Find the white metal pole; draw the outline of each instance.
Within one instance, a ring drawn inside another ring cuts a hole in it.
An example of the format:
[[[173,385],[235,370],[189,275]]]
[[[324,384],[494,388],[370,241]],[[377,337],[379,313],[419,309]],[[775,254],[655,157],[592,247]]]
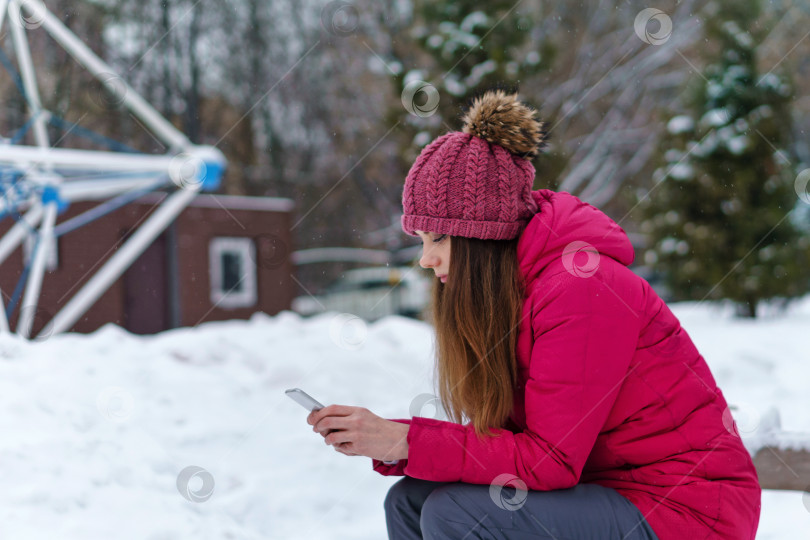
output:
[[[187,137],[164,118],[147,102],[142,98],[122,78],[118,77],[114,70],[97,56],[53,15],[40,0],[18,0],[34,11],[42,22],[42,27],[72,56],[102,83],[112,75],[117,76],[116,85],[123,87],[122,102],[166,143],[177,150],[182,150],[192,145]]]
[[[57,169],[61,171],[102,171],[108,174],[108,179],[98,173],[98,179],[116,180],[115,175],[127,175],[118,177],[123,181],[137,174],[152,172],[168,173],[174,169],[197,168],[210,164],[217,164],[224,167],[226,161],[221,151],[211,145],[192,145],[178,155],[152,154],[127,154],[119,152],[113,152],[59,148],[44,148],[20,145],[0,145],[0,162],[19,169]]]
[[[12,0],[9,6],[9,23],[12,33],[24,87],[28,102],[28,107],[34,121],[34,134],[37,144],[41,147],[50,147],[46,127],[46,115],[40,114],[42,110],[34,69],[26,36],[22,23],[19,0]]]
[[[14,212],[17,208],[22,207],[29,206],[38,200],[38,197],[30,193],[20,196],[16,193],[10,193],[6,192],[5,194],[0,194],[0,216]]]
[[[5,334],[9,333],[9,327],[3,300],[2,292],[0,289],[0,334]],[[0,25],[1,27],[1,20]]]
[[[61,148],[48,148],[44,151],[37,147],[18,145],[5,145],[0,148],[0,162],[22,169],[34,166],[50,165],[58,169],[65,169],[83,171],[108,171],[110,175],[129,172],[167,172],[173,160],[182,159],[171,155],[157,154],[130,154],[115,152]],[[188,159],[203,159],[189,154]]]
[[[34,139],[42,152],[51,146],[47,132],[47,114],[42,107],[29,46],[23,25],[20,0],[11,0],[9,7],[9,20],[29,111],[33,120]],[[33,260],[17,325],[17,333],[23,337],[28,338],[44,275],[45,258],[57,211],[56,202],[52,202],[45,210],[38,248],[33,255]],[[53,167],[47,166],[46,170],[52,171]]]
[[[173,193],[155,211],[95,274],[67,303],[52,320],[52,332],[57,333],[69,330],[80,316],[81,317],[123,272],[152,242],[191,201],[196,196],[198,189],[188,188]]]
[[[38,301],[45,269],[46,259],[48,255],[53,233],[53,228],[57,213],[57,205],[55,201],[47,204],[44,210],[44,215],[39,233],[39,240],[34,252],[25,292],[20,308],[16,331],[19,336],[26,338],[30,336],[31,328]]]
[[[42,217],[43,213],[43,206],[38,200],[28,211],[19,222],[12,226],[0,240],[0,263],[2,263],[16,248],[25,237],[29,230],[37,225]]]
[[[70,182],[65,182],[60,188],[60,197],[67,201],[92,200],[103,199],[130,191],[134,189],[150,187],[151,186],[160,187],[157,183],[159,176],[150,172],[151,176],[143,175],[142,179],[133,179],[110,181],[100,180],[96,181]],[[171,184],[171,180],[167,178],[164,183]]]
[[[8,8],[9,0],[0,0],[0,30],[2,30],[4,19],[8,11]]]

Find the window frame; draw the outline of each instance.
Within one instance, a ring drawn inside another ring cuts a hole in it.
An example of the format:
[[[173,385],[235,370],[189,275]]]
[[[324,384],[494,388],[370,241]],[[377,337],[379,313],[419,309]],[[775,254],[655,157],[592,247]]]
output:
[[[212,305],[227,309],[246,308],[256,306],[258,302],[257,271],[255,252],[255,243],[251,237],[234,237],[216,236],[209,239],[209,294]],[[224,291],[221,286],[224,275],[223,256],[227,253],[236,253],[240,258],[244,274],[238,283],[243,286],[241,291]]]

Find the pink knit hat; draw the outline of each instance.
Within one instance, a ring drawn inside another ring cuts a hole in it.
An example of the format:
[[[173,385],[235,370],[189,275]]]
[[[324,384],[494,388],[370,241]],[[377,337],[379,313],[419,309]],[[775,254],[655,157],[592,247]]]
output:
[[[544,123],[535,118],[536,111],[519,101],[516,94],[509,95],[501,90],[491,90],[476,98],[464,118],[463,131],[443,134],[424,148],[409,171],[404,185],[402,227],[406,234],[417,237],[416,230],[474,238],[503,240],[516,238],[537,210],[537,206],[530,194],[536,172],[530,161],[545,144],[547,137]]]

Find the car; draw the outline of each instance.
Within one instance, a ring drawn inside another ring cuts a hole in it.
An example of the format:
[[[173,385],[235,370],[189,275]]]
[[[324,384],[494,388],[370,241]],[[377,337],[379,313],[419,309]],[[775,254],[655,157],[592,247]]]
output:
[[[430,299],[430,289],[432,280],[421,268],[414,266],[386,267],[368,267],[348,270],[338,279],[325,288],[323,293],[315,296],[305,295],[293,299],[292,310],[302,315],[311,315],[326,311],[350,313],[368,321],[372,321],[393,314],[420,319]]]

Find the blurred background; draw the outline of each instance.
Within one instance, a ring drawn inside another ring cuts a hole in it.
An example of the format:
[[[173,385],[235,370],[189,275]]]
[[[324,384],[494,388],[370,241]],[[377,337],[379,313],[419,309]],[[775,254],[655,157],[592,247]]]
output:
[[[433,330],[423,320],[434,273],[419,268],[420,242],[400,230],[401,196],[406,174],[422,148],[437,136],[461,128],[460,116],[472,97],[490,87],[516,90],[546,124],[550,144],[535,160],[535,188],[568,191],[603,210],[627,232],[637,252],[632,266],[668,303],[701,352],[729,404],[722,424],[744,440],[764,490],[758,540],[805,538],[810,526],[810,405],[807,343],[810,291],[810,1],[721,0],[552,2],[544,1],[89,0],[0,0],[0,422],[6,436],[0,442],[0,538],[187,538],[384,539],[383,498],[395,479],[374,473],[368,459],[334,453],[304,422],[306,411],[282,394],[299,386],[321,402],[367,407],[384,418],[442,417],[433,385]]]
[[[415,281],[403,302],[425,294],[428,275],[417,266],[418,243],[399,227],[403,178],[422,147],[443,132],[460,129],[460,113],[474,94],[495,86],[513,90],[538,110],[550,133],[549,148],[535,160],[535,188],[569,191],[605,211],[627,231],[638,253],[633,267],[668,300],[730,300],[740,316],[754,317],[761,300],[785,303],[810,289],[810,197],[807,193],[810,63],[806,24],[810,2],[734,0],[664,2],[654,8],[639,2],[554,3],[531,0],[480,3],[471,1],[319,2],[240,0],[47,1],[50,12],[114,71],[104,81],[92,75],[55,41],[34,12],[21,11],[43,110],[52,115],[46,127],[51,146],[98,150],[108,140],[123,142],[129,151],[160,155],[173,152],[115,94],[136,92],[195,145],[211,145],[228,160],[220,184],[190,205],[209,209],[182,213],[72,329],[86,332],[113,321],[137,333],[293,308],[304,314],[342,305],[372,319],[391,311],[419,317],[421,299],[405,307],[396,286],[407,275]],[[108,238],[92,228],[59,238],[45,275],[35,324],[43,325],[89,277],[64,268],[101,264],[157,202],[141,200],[107,216],[98,229],[116,233]],[[9,20],[3,27],[0,126],[6,144],[34,145],[31,115],[24,93]],[[15,307],[13,292],[27,265],[23,243],[0,274],[5,306]],[[334,304],[335,292],[375,290],[374,299]],[[144,290],[167,301],[145,307],[137,303]],[[93,238],[105,249],[75,255]],[[183,247],[209,253],[190,261]],[[57,225],[75,214],[60,209]],[[238,283],[231,300],[217,303]]]

